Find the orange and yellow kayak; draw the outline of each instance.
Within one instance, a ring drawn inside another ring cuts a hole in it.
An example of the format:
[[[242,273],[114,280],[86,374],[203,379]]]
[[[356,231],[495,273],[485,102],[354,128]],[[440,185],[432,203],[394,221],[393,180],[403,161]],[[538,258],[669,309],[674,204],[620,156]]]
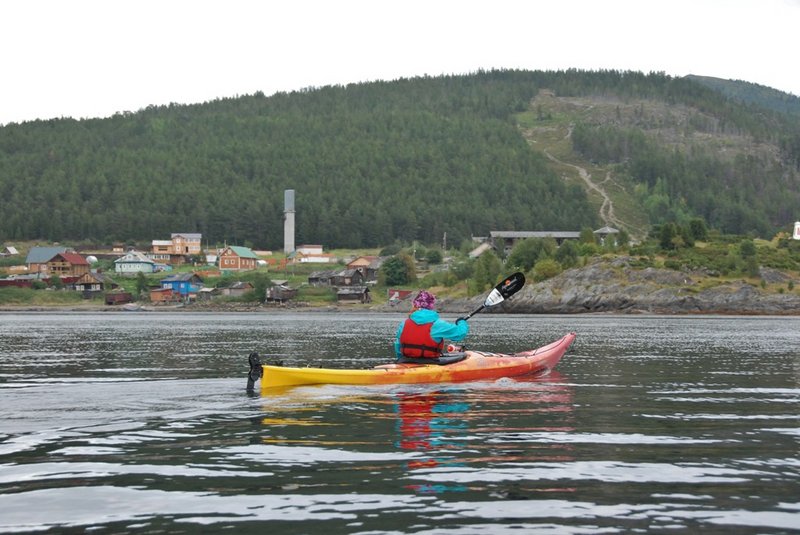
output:
[[[268,365],[262,365],[261,386],[262,391],[274,387],[317,384],[337,384],[370,385],[457,382],[495,379],[542,373],[552,370],[566,352],[576,337],[575,333],[569,333],[560,339],[537,349],[511,354],[502,354],[468,350],[463,360],[445,365],[427,364],[394,363],[361,370],[353,369],[297,368]]]

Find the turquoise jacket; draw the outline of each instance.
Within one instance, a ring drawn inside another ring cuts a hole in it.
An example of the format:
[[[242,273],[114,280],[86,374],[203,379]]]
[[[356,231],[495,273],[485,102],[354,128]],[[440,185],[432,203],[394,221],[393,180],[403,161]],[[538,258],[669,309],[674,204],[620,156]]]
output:
[[[457,342],[463,341],[469,333],[469,326],[466,320],[458,321],[454,324],[441,319],[436,311],[425,309],[419,309],[409,316],[411,320],[418,325],[433,323],[430,333],[432,338],[438,343],[445,339]],[[405,324],[405,319],[399,325],[396,333],[394,345],[395,353],[398,358],[401,356],[399,340]]]

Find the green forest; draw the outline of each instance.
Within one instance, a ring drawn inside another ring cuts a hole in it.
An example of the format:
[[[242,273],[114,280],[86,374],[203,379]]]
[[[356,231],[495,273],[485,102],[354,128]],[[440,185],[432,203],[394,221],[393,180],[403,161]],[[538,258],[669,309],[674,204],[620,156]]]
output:
[[[708,118],[707,124],[686,125],[709,134],[722,129],[774,147],[775,159],[742,156],[730,161],[696,147],[666,148],[634,128],[586,121],[576,126],[573,141],[576,153],[590,159],[615,163],[635,182],[652,224],[700,217],[723,232],[770,234],[795,219],[800,205],[800,121],[791,115],[735,99],[694,80],[656,73],[498,70],[459,76],[426,77],[316,88],[267,96],[259,93],[200,104],[159,106],[102,119],[58,119],[5,125],[0,131],[0,241],[20,240],[130,242],[163,238],[173,232],[202,232],[205,242],[243,244],[278,249],[283,242],[283,190],[296,190],[296,243],[320,243],[330,248],[375,247],[397,242],[441,243],[444,233],[451,244],[495,230],[577,230],[602,224],[581,186],[566,182],[550,168],[546,157],[524,140],[514,116],[529,109],[531,100],[542,88],[564,95],[656,100],[693,107]]]

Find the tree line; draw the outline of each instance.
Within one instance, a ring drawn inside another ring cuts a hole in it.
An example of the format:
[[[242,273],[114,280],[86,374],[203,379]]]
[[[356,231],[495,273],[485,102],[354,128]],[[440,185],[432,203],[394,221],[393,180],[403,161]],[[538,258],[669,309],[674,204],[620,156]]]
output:
[[[800,145],[792,142],[797,132],[779,115],[736,104],[698,83],[658,73],[496,70],[457,76],[426,77],[325,87],[268,96],[259,93],[200,104],[159,106],[102,119],[58,119],[0,126],[0,240],[42,239],[47,240],[146,241],[178,232],[201,232],[206,240],[278,249],[283,241],[283,190],[296,189],[297,243],[322,243],[329,247],[375,247],[398,241],[440,243],[445,231],[451,244],[494,230],[575,230],[599,224],[581,187],[566,185],[548,166],[545,158],[527,145],[515,125],[513,114],[526,110],[539,89],[548,88],[561,95],[612,94],[622,97],[655,98],[694,106],[723,119],[727,126],[782,145],[787,161],[800,161]],[[701,201],[686,204],[686,210],[724,228],[744,219],[748,227],[767,230],[787,208],[769,185],[763,202],[753,204],[751,197],[765,191],[752,175],[772,183],[778,175],[747,171],[728,184],[742,192],[718,196],[715,185],[704,186],[701,179],[740,171],[686,158],[675,160],[643,141],[636,149],[634,163],[649,196],[666,194],[670,209],[690,193]],[[609,133],[583,130],[581,151],[592,153],[589,140]],[[741,162],[757,169],[759,162]],[[775,206],[765,217],[759,211]]]

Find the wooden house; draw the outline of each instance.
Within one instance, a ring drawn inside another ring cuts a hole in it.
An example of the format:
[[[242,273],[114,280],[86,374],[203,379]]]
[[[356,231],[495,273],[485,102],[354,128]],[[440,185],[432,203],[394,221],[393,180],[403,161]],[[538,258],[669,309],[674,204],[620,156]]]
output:
[[[90,264],[84,257],[79,254],[71,252],[62,252],[56,254],[46,263],[47,267],[46,271],[53,276],[66,277],[80,277],[89,273],[90,268]]]
[[[382,264],[384,259],[378,256],[360,256],[347,264],[347,268],[358,270],[361,274],[364,282],[377,280],[378,271]]]
[[[108,291],[117,288],[118,286],[110,277],[103,273],[95,272],[91,272],[91,271],[80,276],[72,283],[72,287],[77,291],[81,291],[85,294],[100,293],[98,292]]]
[[[323,271],[316,271],[311,273],[308,278],[308,282],[310,286],[331,286],[331,280],[337,272],[332,270],[325,270]]]
[[[250,248],[239,246],[228,246],[218,255],[218,264],[220,269],[224,271],[231,271],[254,270],[256,269],[259,258]]]
[[[48,270],[47,262],[56,255],[67,251],[67,247],[45,247],[35,246],[31,247],[26,258],[26,263],[29,273],[46,273]]]
[[[172,233],[170,240],[152,240],[151,247],[151,252],[147,255],[152,259],[161,262],[169,263],[175,265],[179,265],[187,262],[189,256],[201,256],[202,252],[201,243],[202,235],[198,233]]]
[[[361,285],[363,282],[363,277],[360,271],[353,269],[345,269],[334,274],[330,280],[330,284],[334,286],[348,286]]]

